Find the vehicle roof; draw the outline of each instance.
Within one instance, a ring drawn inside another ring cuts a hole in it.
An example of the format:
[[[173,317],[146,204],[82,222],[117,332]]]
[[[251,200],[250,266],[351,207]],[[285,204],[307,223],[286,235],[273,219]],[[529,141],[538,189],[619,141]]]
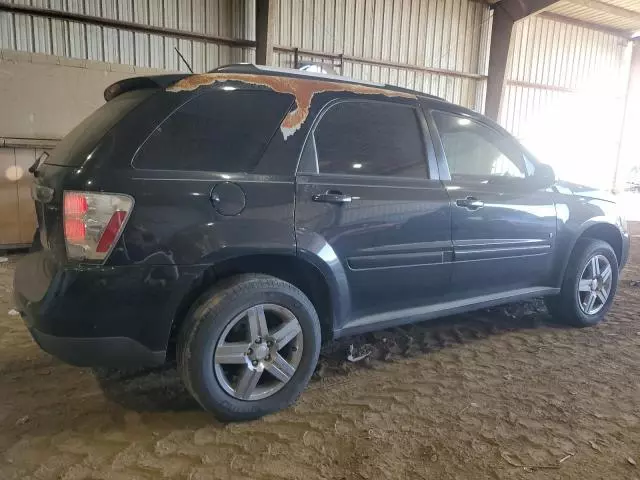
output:
[[[481,114],[466,107],[452,103],[441,97],[415,90],[392,85],[360,80],[338,75],[320,73],[280,67],[258,65],[250,63],[239,63],[221,66],[206,73],[213,74],[238,74],[261,75],[276,77],[295,78],[303,81],[307,80],[314,81],[329,81],[335,83],[343,83],[347,86],[353,88],[353,86],[371,87],[403,96],[409,95],[414,96],[418,99],[429,101],[433,107],[478,118],[495,126],[495,122]]]
[[[318,73],[288,68],[258,65],[249,63],[238,63],[221,66],[204,74],[168,74],[134,77],[121,80],[107,87],[104,92],[104,99],[108,101],[125,92],[145,88],[168,88],[169,90],[183,79],[188,84],[190,79],[196,79],[205,75],[218,74],[261,75],[272,77],[290,78],[303,81],[307,80],[314,81],[326,81],[339,84],[344,82],[346,91],[358,86],[365,87],[371,87],[402,96],[412,95],[419,99],[434,101],[442,107],[471,115],[478,116],[476,112],[450,102],[441,97],[415,90],[392,85],[355,79],[339,75]]]
[[[396,86],[392,85],[355,79],[339,75],[318,73],[289,68],[258,65],[249,63],[239,63],[221,66],[206,73],[233,73],[276,76],[297,78],[303,80],[320,80],[374,87],[393,92],[415,95],[417,97],[439,100],[446,102],[443,98],[419,91]]]
[[[462,114],[481,119],[494,126],[494,122],[472,110],[449,102],[442,98],[422,92],[386,84],[363,81],[337,75],[318,73],[278,67],[264,66],[244,63],[222,66],[204,74],[179,74],[138,77],[122,80],[108,87],[105,91],[105,99],[108,101],[125,92],[142,88],[159,88],[171,92],[193,91],[200,88],[228,81],[238,81],[250,84],[265,86],[275,91],[294,95],[296,99],[296,109],[289,113],[282,126],[286,138],[300,128],[308,116],[311,99],[315,94],[325,92],[349,92],[411,98],[428,103],[428,107]]]

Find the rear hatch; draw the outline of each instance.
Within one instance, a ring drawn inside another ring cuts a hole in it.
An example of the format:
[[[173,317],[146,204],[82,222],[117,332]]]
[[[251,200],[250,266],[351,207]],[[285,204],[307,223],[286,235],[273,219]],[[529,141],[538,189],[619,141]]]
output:
[[[105,90],[104,95],[107,102],[74,128],[39,165],[34,165],[34,174],[35,178],[32,189],[41,241],[44,248],[52,251],[58,260],[66,260],[63,214],[64,191],[89,191],[99,189],[93,182],[90,172],[97,155],[103,165],[110,161],[109,156],[113,149],[110,145],[100,147],[103,140],[114,127],[130,113],[156,92],[184,76],[182,75],[165,75],[153,77],[141,77],[123,80],[112,85]]]

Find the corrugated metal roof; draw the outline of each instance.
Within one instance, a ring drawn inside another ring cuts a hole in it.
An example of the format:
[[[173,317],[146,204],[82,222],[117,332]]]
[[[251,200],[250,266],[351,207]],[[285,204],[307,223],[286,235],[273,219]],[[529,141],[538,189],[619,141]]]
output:
[[[574,20],[588,23],[619,31],[622,35],[629,36],[634,33],[640,31],[640,0],[562,0],[544,9],[544,12],[547,12]],[[485,0],[490,4],[496,4],[504,0]]]
[[[618,30],[622,34],[628,36],[636,32],[640,31],[640,0],[562,0],[544,9],[544,11],[572,19],[601,26],[610,29]],[[485,0],[490,4],[495,4],[505,0]]]
[[[631,34],[640,30],[640,0],[562,0],[548,8],[544,11],[571,18],[577,20],[620,30],[624,33]]]
[[[599,0],[603,3],[635,12],[640,14],[640,0]]]

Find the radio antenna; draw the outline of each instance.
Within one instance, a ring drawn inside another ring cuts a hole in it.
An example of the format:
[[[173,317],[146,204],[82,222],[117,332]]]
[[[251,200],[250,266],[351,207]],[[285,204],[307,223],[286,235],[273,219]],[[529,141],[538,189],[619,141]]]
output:
[[[193,74],[194,72],[192,68],[185,58],[178,49],[178,48],[174,46],[174,48],[176,52],[179,57],[185,64],[191,73]]]

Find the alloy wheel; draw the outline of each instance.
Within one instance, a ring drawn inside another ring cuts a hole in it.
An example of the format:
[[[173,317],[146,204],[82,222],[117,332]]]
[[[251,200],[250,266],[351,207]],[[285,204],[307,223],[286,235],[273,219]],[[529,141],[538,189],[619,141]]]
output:
[[[578,284],[577,295],[578,302],[582,311],[588,315],[595,315],[604,307],[609,297],[611,291],[613,278],[611,265],[608,259],[604,255],[598,254],[589,259],[584,267]]]
[[[274,394],[286,385],[296,372],[302,358],[303,342],[303,334],[299,321],[291,311],[279,305],[271,304],[260,304],[248,308],[232,319],[222,333],[215,349],[213,361],[215,375],[218,382],[229,395],[242,400],[258,400],[266,398]]]

